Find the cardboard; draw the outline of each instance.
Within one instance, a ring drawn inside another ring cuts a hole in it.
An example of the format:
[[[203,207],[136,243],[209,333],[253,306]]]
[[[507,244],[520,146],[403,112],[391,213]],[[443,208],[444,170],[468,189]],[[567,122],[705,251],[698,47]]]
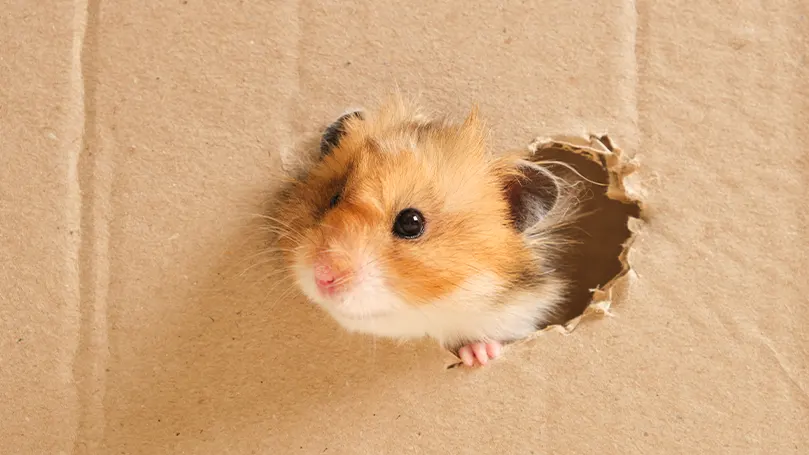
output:
[[[115,2],[6,2],[0,19],[0,253],[0,398],[0,454],[80,454],[679,453],[800,454],[809,450],[809,319],[805,203],[808,166],[803,138],[809,133],[809,6],[801,0],[743,4],[609,1],[578,8],[572,3],[358,2],[147,2],[126,0]],[[262,260],[261,207],[278,182],[277,171],[293,165],[327,123],[348,108],[368,104],[397,86],[429,107],[459,116],[476,103],[492,132],[491,145],[497,151],[524,147],[538,137],[587,138],[607,134],[636,169],[622,180],[629,197],[642,201],[644,214],[627,254],[622,291],[595,295],[612,317],[590,318],[565,337],[552,330],[514,348],[485,369],[445,368],[453,358],[428,341],[403,344],[347,334],[284,283],[272,283],[274,264]]]

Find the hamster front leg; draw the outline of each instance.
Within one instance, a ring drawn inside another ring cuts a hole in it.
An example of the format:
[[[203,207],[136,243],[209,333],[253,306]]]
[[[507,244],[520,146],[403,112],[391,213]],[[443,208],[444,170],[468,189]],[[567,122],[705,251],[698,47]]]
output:
[[[502,344],[499,342],[477,342],[464,345],[458,350],[458,355],[465,366],[471,367],[475,365],[476,363],[482,366],[486,365],[490,359],[494,359],[500,356],[502,349]]]

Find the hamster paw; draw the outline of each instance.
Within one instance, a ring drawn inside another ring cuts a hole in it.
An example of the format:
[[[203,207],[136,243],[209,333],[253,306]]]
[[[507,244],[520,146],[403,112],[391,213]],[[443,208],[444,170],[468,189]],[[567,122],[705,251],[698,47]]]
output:
[[[487,364],[490,359],[493,359],[499,356],[502,350],[502,344],[498,342],[478,342],[468,344],[461,347],[458,352],[459,356],[463,363],[465,365],[469,367],[474,366],[476,363],[482,366]]]

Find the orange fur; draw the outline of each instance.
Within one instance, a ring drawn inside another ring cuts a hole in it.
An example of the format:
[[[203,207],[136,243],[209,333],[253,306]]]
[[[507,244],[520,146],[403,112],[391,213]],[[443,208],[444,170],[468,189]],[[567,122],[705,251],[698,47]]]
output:
[[[300,257],[287,252],[287,261],[312,261],[317,254],[331,254],[341,271],[348,273],[347,282],[362,266],[363,254],[372,253],[378,267],[384,271],[385,284],[411,305],[423,305],[457,291],[468,280],[483,273],[491,274],[507,282],[515,278],[532,257],[520,236],[508,222],[509,208],[502,194],[504,179],[516,172],[510,164],[513,158],[494,158],[487,149],[484,131],[475,108],[461,125],[429,119],[397,97],[363,118],[346,121],[346,132],[330,155],[314,166],[308,176],[293,185],[280,216],[294,234],[281,240],[285,251],[299,251]],[[424,236],[413,240],[398,239],[391,232],[397,212],[409,207],[420,209],[426,220]],[[342,188],[342,199],[334,209],[328,209],[329,200]]]

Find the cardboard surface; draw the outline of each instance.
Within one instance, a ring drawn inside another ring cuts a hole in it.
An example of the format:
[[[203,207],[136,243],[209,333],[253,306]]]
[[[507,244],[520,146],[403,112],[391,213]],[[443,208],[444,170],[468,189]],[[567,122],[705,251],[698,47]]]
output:
[[[507,6],[461,2],[208,2],[202,0],[90,2],[4,2],[0,19],[0,260],[0,398],[0,454],[552,453],[806,453],[809,448],[809,323],[806,198],[809,169],[804,138],[809,134],[809,5],[801,0],[725,5],[682,1],[602,2],[577,9],[569,2],[547,1]],[[345,334],[315,307],[269,282],[266,267],[241,268],[261,233],[248,228],[265,192],[274,186],[273,170],[290,161],[305,139],[348,107],[366,104],[396,84],[434,108],[460,114],[477,102],[491,129],[496,150],[527,146],[537,135],[606,133],[642,165],[634,178],[643,185],[650,218],[631,250],[633,276],[628,293],[612,303],[613,316],[582,324],[569,336],[547,333],[483,370],[444,369],[448,358],[430,342],[401,344]]]

